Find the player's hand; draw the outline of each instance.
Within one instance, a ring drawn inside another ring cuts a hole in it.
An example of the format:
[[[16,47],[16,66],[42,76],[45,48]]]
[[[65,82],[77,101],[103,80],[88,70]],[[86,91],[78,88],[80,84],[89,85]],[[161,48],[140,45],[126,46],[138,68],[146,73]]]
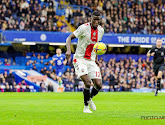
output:
[[[64,54],[66,55],[66,59],[69,59],[71,54],[71,51],[68,51]]]
[[[155,52],[153,52],[149,55],[154,56]]]
[[[97,59],[95,62],[99,67],[99,63]]]

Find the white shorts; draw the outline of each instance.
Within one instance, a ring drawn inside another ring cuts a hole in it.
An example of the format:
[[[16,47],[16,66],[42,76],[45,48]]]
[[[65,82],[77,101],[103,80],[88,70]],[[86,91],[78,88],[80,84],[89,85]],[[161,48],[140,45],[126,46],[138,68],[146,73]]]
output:
[[[99,66],[95,63],[95,61],[88,60],[86,59],[81,59],[75,58],[73,59],[73,63],[75,70],[75,72],[78,77],[82,76],[86,74],[89,74],[87,75],[91,78],[89,79],[102,79]]]

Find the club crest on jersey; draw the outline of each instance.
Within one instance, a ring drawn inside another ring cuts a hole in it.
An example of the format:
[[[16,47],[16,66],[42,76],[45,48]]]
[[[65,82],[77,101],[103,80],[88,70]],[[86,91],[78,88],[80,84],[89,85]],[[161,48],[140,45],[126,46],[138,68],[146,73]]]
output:
[[[93,35],[94,36],[97,34],[94,32]]]
[[[61,57],[61,61],[63,58],[64,57]]]
[[[161,56],[164,56],[164,52],[161,52]]]

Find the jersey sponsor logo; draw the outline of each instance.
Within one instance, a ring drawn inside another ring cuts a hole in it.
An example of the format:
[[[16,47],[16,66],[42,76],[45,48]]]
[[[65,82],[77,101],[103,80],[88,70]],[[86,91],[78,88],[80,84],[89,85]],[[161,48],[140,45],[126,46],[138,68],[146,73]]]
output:
[[[82,72],[84,72],[84,69],[81,69]]]
[[[158,51],[158,49],[155,49],[155,51]]]
[[[95,30],[91,28],[91,39],[93,42],[97,42],[98,36],[98,29]]]
[[[164,56],[164,52],[161,52],[161,56]]]

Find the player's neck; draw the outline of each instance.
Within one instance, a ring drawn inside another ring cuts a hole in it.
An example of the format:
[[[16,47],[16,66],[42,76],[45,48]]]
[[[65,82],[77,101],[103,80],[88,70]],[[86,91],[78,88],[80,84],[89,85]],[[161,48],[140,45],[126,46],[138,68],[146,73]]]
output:
[[[60,56],[62,54],[57,54],[57,56]]]
[[[157,46],[157,48],[161,48],[161,46]]]
[[[97,28],[98,27],[93,27],[91,22],[90,24],[92,29],[96,30]]]

